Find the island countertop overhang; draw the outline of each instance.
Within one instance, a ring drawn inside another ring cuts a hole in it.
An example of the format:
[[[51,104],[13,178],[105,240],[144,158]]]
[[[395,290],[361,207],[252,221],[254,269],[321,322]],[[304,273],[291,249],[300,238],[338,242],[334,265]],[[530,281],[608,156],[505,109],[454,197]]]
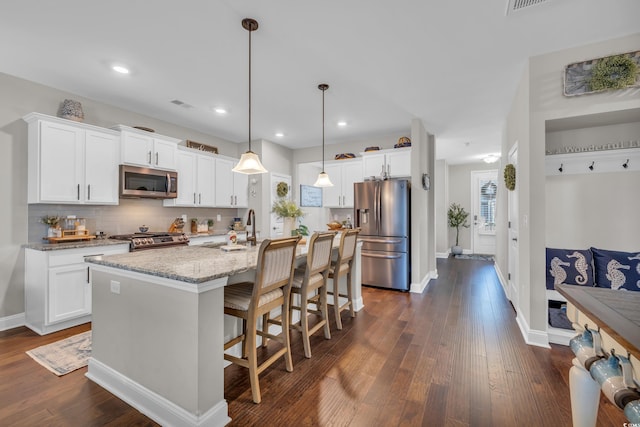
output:
[[[258,247],[247,247],[241,250],[225,252],[220,247],[198,246],[179,246],[113,255],[86,258],[86,262],[107,267],[128,271],[194,284],[200,284],[225,277],[248,271],[256,266]]]

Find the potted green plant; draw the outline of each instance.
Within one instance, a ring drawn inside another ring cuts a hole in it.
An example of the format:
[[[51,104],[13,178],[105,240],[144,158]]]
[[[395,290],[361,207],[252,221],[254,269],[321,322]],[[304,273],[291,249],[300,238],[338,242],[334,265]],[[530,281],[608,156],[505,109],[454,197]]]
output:
[[[46,215],[40,218],[40,222],[48,226],[47,237],[60,237],[61,231],[60,233],[59,225],[61,218],[55,215]]]
[[[214,225],[214,220],[212,219],[208,219],[207,221],[208,231],[211,232],[213,231]]]
[[[279,218],[283,218],[283,236],[290,236],[296,230],[295,223],[297,219],[302,217],[306,214],[294,202],[285,198],[280,198],[272,205],[272,213],[275,213]]]
[[[449,208],[447,213],[448,223],[449,227],[456,229],[456,234],[455,245],[451,248],[451,252],[455,255],[462,254],[462,249],[459,245],[459,235],[460,227],[468,228],[470,226],[467,222],[469,215],[462,206],[456,203],[452,203]]]

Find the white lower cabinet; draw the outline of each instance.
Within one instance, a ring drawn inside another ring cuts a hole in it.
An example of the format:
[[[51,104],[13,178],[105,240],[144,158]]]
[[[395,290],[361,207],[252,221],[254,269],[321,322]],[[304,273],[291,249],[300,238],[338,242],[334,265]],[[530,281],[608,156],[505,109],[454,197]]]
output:
[[[128,244],[45,251],[30,249],[25,249],[25,314],[26,326],[41,335],[50,333],[91,321],[91,277],[89,264],[83,262],[85,258],[91,256],[125,253],[129,251]]]

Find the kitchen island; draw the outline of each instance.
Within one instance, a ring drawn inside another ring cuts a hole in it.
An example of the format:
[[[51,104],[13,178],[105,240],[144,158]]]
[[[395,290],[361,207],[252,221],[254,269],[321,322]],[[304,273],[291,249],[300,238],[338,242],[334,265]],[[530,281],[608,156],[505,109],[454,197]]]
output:
[[[224,286],[253,277],[259,247],[227,252],[212,246],[188,246],[142,251],[86,259],[91,266],[93,288],[92,299],[92,356],[86,376],[162,425],[183,426],[222,426],[230,421],[224,395],[224,372],[223,343],[236,332],[238,324],[223,315]],[[360,286],[360,248],[357,246],[352,282],[355,310],[363,308]],[[306,257],[306,246],[299,245],[296,262],[303,263]],[[337,237],[333,242],[336,250],[339,242]]]

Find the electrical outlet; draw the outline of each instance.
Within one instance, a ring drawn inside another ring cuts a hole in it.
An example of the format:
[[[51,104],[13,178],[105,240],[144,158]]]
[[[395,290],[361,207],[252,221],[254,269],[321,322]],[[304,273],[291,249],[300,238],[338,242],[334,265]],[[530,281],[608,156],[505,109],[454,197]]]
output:
[[[120,282],[112,280],[110,282],[110,289],[112,293],[116,294],[120,294]]]
[[[185,225],[187,221],[187,216],[186,214],[182,214],[181,216],[183,221],[184,221]]]
[[[219,223],[220,222],[222,218],[221,215],[222,214],[217,214],[216,219]]]

